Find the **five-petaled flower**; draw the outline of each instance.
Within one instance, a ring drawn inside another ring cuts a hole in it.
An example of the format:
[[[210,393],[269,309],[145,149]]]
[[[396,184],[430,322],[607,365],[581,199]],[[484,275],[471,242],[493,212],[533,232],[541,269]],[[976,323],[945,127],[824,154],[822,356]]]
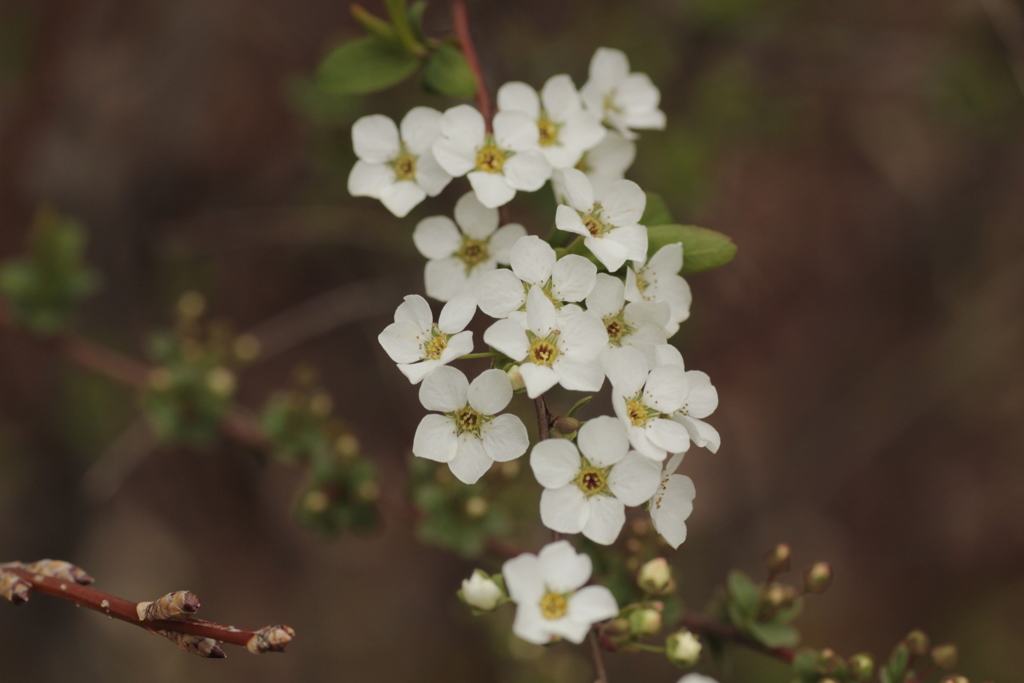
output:
[[[441,301],[447,301],[457,294],[465,292],[475,295],[478,282],[485,273],[492,271],[500,264],[508,265],[510,248],[527,232],[521,224],[508,224],[499,228],[499,213],[497,209],[484,207],[473,192],[469,192],[457,200],[454,211],[454,221],[446,216],[431,216],[420,221],[413,234],[413,240],[420,253],[429,259],[425,267],[425,286],[427,295]]]
[[[606,134],[606,130],[592,113],[583,108],[577,91],[570,77],[564,74],[550,77],[539,94],[530,86],[521,82],[510,82],[501,86],[496,94],[499,111],[517,111],[525,114],[536,123],[540,150],[554,170],[573,167],[580,159],[584,152],[596,146]]]
[[[648,508],[655,528],[672,548],[677,548],[685,541],[687,533],[686,520],[691,514],[696,493],[693,482],[689,477],[674,473],[684,458],[684,453],[677,453],[670,458],[661,472],[659,484],[655,493],[650,500]]]
[[[579,429],[576,445],[565,439],[548,439],[537,444],[531,452],[530,463],[538,482],[545,488],[540,501],[541,520],[549,528],[560,533],[580,533],[598,544],[609,545],[616,540],[625,522],[625,507],[639,505],[649,500],[660,483],[660,468],[652,460],[630,450],[628,438],[620,422],[613,417],[602,416],[590,420]]]
[[[585,174],[575,169],[566,169],[562,174],[562,181],[567,203],[559,205],[556,212],[556,227],[583,236],[585,246],[611,271],[618,270],[627,259],[642,262],[647,258],[648,240],[647,229],[638,223],[646,206],[646,195],[636,183],[628,180],[615,181],[603,197],[596,197],[593,186]]]
[[[427,409],[439,412],[426,415],[419,424],[414,437],[413,452],[415,456],[448,464],[453,474],[462,482],[472,484],[478,481],[494,462],[507,462],[525,454],[529,444],[528,432],[519,417],[511,414],[499,414],[508,404],[513,394],[510,380],[503,371],[495,369],[486,370],[470,383],[461,371],[450,367],[439,367],[424,378],[419,394],[420,401]]]
[[[671,417],[685,427],[691,440],[699,447],[705,447],[713,453],[717,452],[721,442],[720,435],[714,427],[703,421],[703,418],[710,416],[718,406],[718,393],[707,374],[700,371],[686,371],[688,393],[686,401],[682,407],[673,413]],[[684,363],[681,353],[673,346],[665,344],[655,348],[655,365],[675,365],[684,369]]]
[[[586,151],[574,167],[584,173],[591,182],[596,195],[601,196],[606,194],[614,182],[625,177],[625,173],[634,162],[636,153],[636,146],[634,142],[613,131],[608,131],[603,140],[592,149]],[[557,170],[553,173],[552,182],[556,197],[564,204],[566,195],[562,171]]]
[[[393,323],[384,329],[378,337],[378,341],[403,374],[414,384],[419,382],[433,370],[471,352],[473,348],[472,331],[464,331],[475,313],[476,305],[470,295],[462,295],[452,298],[442,309],[437,323],[433,323],[433,315],[427,301],[419,295],[408,295],[396,310]]]
[[[510,318],[496,321],[484,333],[485,342],[519,363],[528,396],[534,399],[558,383],[567,389],[581,391],[598,391],[603,383],[604,376],[598,359],[607,342],[607,334],[600,320],[578,309],[565,313],[559,313],[540,287],[532,287],[529,292],[526,307],[526,320],[522,322]]]
[[[478,110],[468,105],[459,105],[444,112],[440,124],[442,137],[433,144],[432,150],[438,162],[444,170],[456,177],[466,175],[474,191],[483,205],[492,208],[502,206],[511,200],[517,191],[537,191],[551,177],[552,168],[539,149],[537,125],[523,112],[498,112],[493,119],[493,134],[487,132],[484,119]]]
[[[601,319],[606,328],[609,348],[631,346],[641,351],[650,366],[655,365],[655,348],[666,344],[665,327],[670,317],[670,308],[666,302],[625,302],[623,281],[618,278],[600,272],[592,291],[586,300],[587,312]]]
[[[422,106],[411,109],[402,120],[400,130],[390,118],[382,115],[370,115],[358,119],[352,127],[353,147],[358,159],[348,177],[348,191],[354,196],[366,196],[378,199],[396,216],[403,217],[427,196],[437,196],[447,185],[452,178],[436,161],[430,149],[439,136],[441,112]]]
[[[678,274],[683,265],[683,248],[681,243],[672,243],[664,246],[653,255],[646,264],[634,263],[627,266],[625,296],[628,301],[667,302],[671,311],[666,331],[669,338],[679,330],[679,324],[689,318],[692,295],[688,283]]]
[[[561,637],[576,644],[581,643],[593,624],[615,617],[620,611],[611,591],[602,586],[585,586],[592,573],[592,562],[586,554],[576,552],[567,541],[562,540],[546,545],[537,556],[526,552],[505,562],[502,571],[510,598],[517,606],[512,629],[517,636],[531,643],[546,644]]]
[[[638,137],[631,129],[664,129],[666,121],[665,114],[658,107],[660,100],[660,92],[647,75],[642,73],[631,73],[628,59],[622,51],[603,47],[596,51],[590,63],[588,80],[581,89],[580,93],[586,107],[605,123],[628,138]]]
[[[688,448],[690,440],[685,427],[669,418],[686,403],[688,388],[684,369],[674,365],[662,365],[650,370],[642,352],[631,346],[608,350],[602,357],[602,364],[612,387],[612,402],[615,412],[626,428],[630,442],[636,450],[656,461],[663,461],[667,454],[682,452]]]

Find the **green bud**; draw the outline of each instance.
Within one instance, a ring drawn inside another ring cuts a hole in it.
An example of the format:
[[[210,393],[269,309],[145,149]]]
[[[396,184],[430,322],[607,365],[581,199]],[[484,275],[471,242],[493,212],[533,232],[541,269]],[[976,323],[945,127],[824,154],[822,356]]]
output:
[[[932,658],[936,665],[945,670],[950,670],[956,666],[958,658],[958,650],[955,644],[942,644],[934,647],[931,651]]]
[[[629,619],[631,632],[640,635],[652,635],[657,633],[662,628],[662,613],[655,609],[641,609],[631,613]]]
[[[922,630],[914,630],[905,637],[904,641],[911,655],[918,656],[924,656],[928,651],[930,643],[928,636]]]
[[[874,662],[872,656],[867,653],[860,653],[851,657],[848,661],[848,665],[851,673],[855,680],[861,683],[867,682],[872,678],[874,671]]]
[[[669,592],[672,587],[672,571],[666,559],[661,557],[650,560],[640,568],[637,577],[637,584],[644,592],[653,595],[659,595]]]
[[[770,571],[774,574],[785,572],[790,570],[791,566],[791,549],[788,544],[780,543],[766,553],[764,560]]]
[[[823,593],[830,585],[833,577],[831,568],[829,564],[824,562],[818,562],[805,571],[803,576],[804,588],[807,593],[818,594]]]
[[[670,635],[666,640],[666,656],[671,663],[680,668],[688,668],[693,666],[699,661],[702,648],[701,641],[689,631],[684,629]]]
[[[846,665],[843,659],[830,648],[826,648],[820,651],[820,658],[818,664],[818,671],[823,674],[828,675],[837,674],[845,670]]]
[[[554,420],[553,427],[563,435],[570,435],[578,431],[581,426],[579,420],[571,417],[559,416]]]

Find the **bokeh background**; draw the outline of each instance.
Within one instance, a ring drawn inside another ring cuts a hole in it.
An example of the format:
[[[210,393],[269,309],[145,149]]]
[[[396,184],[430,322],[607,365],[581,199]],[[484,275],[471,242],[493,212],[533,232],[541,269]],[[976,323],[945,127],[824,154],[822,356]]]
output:
[[[683,465],[699,491],[688,540],[674,556],[684,597],[697,608],[733,566],[760,575],[760,554],[779,540],[792,544],[798,565],[827,558],[837,573],[832,590],[810,603],[800,623],[808,645],[881,654],[913,627],[961,644],[961,671],[973,680],[1019,681],[1024,665],[1024,219],[1024,28],[1019,0],[659,0],[560,2],[479,0],[469,7],[489,85],[523,79],[538,88],[550,74],[568,72],[581,85],[595,47],[619,47],[661,87],[669,129],[643,134],[631,178],[664,197],[678,219],[723,231],[739,244],[738,258],[726,268],[690,277],[694,312],[677,339],[689,367],[710,373],[722,403],[711,420],[724,436],[719,454],[693,450]],[[421,92],[412,82],[373,97],[326,97],[311,84],[315,67],[330,48],[359,33],[344,2],[320,0],[3,0],[0,4],[0,258],[21,253],[35,206],[47,201],[89,226],[88,260],[102,273],[104,288],[82,308],[78,328],[93,338],[141,359],[150,333],[171,326],[174,303],[186,289],[204,292],[212,314],[243,330],[274,322],[287,339],[289,315],[303,309],[310,329],[240,375],[239,401],[255,409],[303,363],[311,364],[379,467],[384,485],[400,486],[420,409],[415,394],[375,343],[403,292],[421,291],[422,262],[408,238],[418,218],[449,211],[461,181],[401,221],[370,200],[347,197],[351,122],[375,111],[397,118],[416,103],[445,108],[454,101]],[[132,392],[63,362],[36,339],[0,330],[0,560],[60,557],[84,566],[110,592],[141,600],[186,587],[202,596],[206,618],[251,626],[285,621],[300,633],[288,654],[255,658],[232,648],[226,661],[202,661],[125,625],[41,596],[19,610],[0,604],[0,677],[4,681],[589,681],[586,653],[566,646],[544,653],[508,646],[507,620],[469,618],[453,591],[475,564],[416,542],[410,521],[393,515],[377,536],[326,540],[295,525],[289,513],[303,474],[225,439],[208,449],[152,447]],[[679,674],[656,657],[610,657],[612,680],[675,681]],[[710,667],[724,682],[787,681],[785,667],[740,653],[732,673]],[[108,496],[85,496],[89,470],[127,452],[133,467]],[[549,204],[529,199],[512,210],[534,233],[547,232]],[[450,32],[447,2],[431,2],[425,21],[435,36]]]

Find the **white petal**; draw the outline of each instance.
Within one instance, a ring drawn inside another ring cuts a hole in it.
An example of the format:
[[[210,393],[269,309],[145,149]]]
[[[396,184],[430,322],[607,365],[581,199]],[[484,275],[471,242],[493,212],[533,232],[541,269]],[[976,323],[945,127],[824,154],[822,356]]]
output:
[[[562,170],[562,181],[568,204],[578,211],[587,212],[592,211],[595,200],[593,188],[590,179],[582,172],[573,168]]]
[[[580,428],[577,439],[579,449],[590,463],[598,467],[606,467],[617,464],[625,457],[629,447],[629,442],[624,428],[619,420],[610,416],[601,416],[590,420]],[[649,494],[642,500],[648,500]]]
[[[635,451],[630,451],[623,460],[614,466],[608,477],[608,486],[617,498],[624,504],[628,506],[638,506],[650,499],[658,489],[661,479],[661,470],[657,463]]]
[[[611,273],[617,270],[625,263],[629,253],[628,249],[623,245],[606,237],[597,237],[587,236],[584,240],[585,245]]]
[[[419,323],[407,321],[400,321],[387,326],[378,336],[379,342],[392,361],[399,363],[413,363],[422,359],[422,342],[424,337],[422,327]]]
[[[415,106],[403,118],[400,125],[401,140],[413,154],[421,155],[428,151],[432,145],[441,135],[440,123],[442,115],[439,111],[425,106]]]
[[[655,351],[656,365],[676,365],[685,369],[685,365],[680,351],[675,347],[669,344],[664,344],[657,347]]]
[[[629,62],[624,52],[616,49],[601,47],[596,50],[589,65],[589,75],[590,81],[600,85],[607,89],[615,86],[629,75]]]
[[[449,257],[461,247],[461,237],[458,229],[453,221],[445,216],[433,216],[421,220],[417,225],[413,234],[413,242],[421,254],[428,259],[438,259]]]
[[[650,111],[627,111],[625,118],[625,123],[629,128],[638,129],[646,129],[663,130],[666,125],[666,116],[664,112],[660,110],[654,110]]]
[[[672,455],[665,464],[663,470],[664,474],[666,475],[675,473],[678,469],[684,458],[686,452],[680,452]]]
[[[619,608],[610,590],[603,586],[585,586],[569,598],[567,615],[572,618],[587,622],[591,624],[610,619],[618,615]]]
[[[462,356],[473,352],[473,331],[465,331],[456,334],[450,337],[446,347],[438,360],[441,363],[448,363]],[[457,296],[466,296],[464,293]]]
[[[671,454],[688,450],[690,440],[685,427],[675,421],[658,418],[648,423],[646,431],[647,438],[656,446],[664,449]]]
[[[561,230],[584,236],[589,236],[589,230],[584,224],[582,218],[577,210],[565,204],[560,204],[556,209],[556,227]]]
[[[495,141],[501,149],[519,152],[536,148],[538,144],[539,131],[536,124],[536,116],[532,116],[516,111],[499,111],[493,118],[493,127]]]
[[[394,318],[395,322],[401,322],[405,321],[412,322],[422,325],[428,329],[433,320],[433,314],[427,301],[422,297],[418,295],[406,295],[402,303],[397,307]]]
[[[540,504],[540,514],[542,523],[551,530],[563,533],[578,533],[582,531],[589,515],[589,510],[585,496],[580,488],[573,483],[559,488],[545,488],[541,495]]]
[[[469,236],[475,239],[485,239],[499,227],[499,213],[497,209],[484,207],[473,193],[469,192],[463,195],[456,203],[454,211],[455,220],[464,232]]]
[[[446,366],[441,366],[424,378],[418,395],[422,405],[429,410],[440,412],[450,412],[461,409],[466,406],[469,383],[465,375],[458,369]]]
[[[507,203],[515,196],[515,190],[509,183],[503,174],[493,174],[481,171],[471,171],[467,176],[473,189],[481,203],[486,207],[495,208]]]
[[[647,379],[648,375],[647,363],[642,353],[629,347],[624,347],[611,350],[602,357],[602,364],[605,372],[618,395],[628,397],[632,397],[640,391]]]
[[[539,117],[540,109],[540,103],[537,92],[524,82],[510,82],[502,85],[497,92],[497,103],[499,111],[516,111],[526,114],[531,120],[535,120]]]
[[[527,234],[526,230],[521,224],[508,224],[498,229],[491,237],[488,247],[491,256],[498,264],[507,265],[510,263],[510,253],[513,246],[516,242]]]
[[[582,301],[589,295],[593,288],[596,280],[597,268],[590,260],[578,255],[570,254],[558,260],[553,268],[551,277],[552,285],[551,293],[556,299],[567,302],[577,302]]]
[[[600,495],[595,495],[588,500],[589,515],[582,532],[586,537],[595,542],[604,545],[610,545],[616,540],[625,522],[625,508],[622,502],[613,497]]]
[[[451,471],[455,477],[465,484],[475,484],[487,471],[494,462],[487,455],[480,439],[473,435],[465,433],[457,438],[457,451],[455,457],[448,463]]]
[[[539,605],[540,595],[535,600],[528,602],[523,602],[517,607],[512,627],[513,633],[524,641],[538,645],[545,645],[550,643],[552,636],[550,629],[550,621],[543,617]]]
[[[651,372],[644,388],[644,403],[664,413],[669,414],[679,409],[685,403],[688,393],[688,385],[685,371],[677,365],[665,365],[654,368]]]
[[[416,183],[430,196],[437,196],[451,182],[452,177],[439,163],[433,154],[432,149],[428,149],[418,156],[415,175]]]
[[[617,315],[623,311],[624,301],[624,283],[618,278],[607,274],[601,273],[596,275],[595,285],[591,292],[586,298],[587,311],[601,319]]]
[[[397,369],[413,384],[419,383],[433,371],[443,364],[437,360],[425,360],[420,362],[408,364],[398,364]]]
[[[504,175],[508,183],[512,188],[522,191],[532,192],[540,189],[551,176],[552,172],[551,165],[540,151],[526,150],[519,152],[514,156],[506,161],[503,168]]]
[[[490,346],[500,351],[513,360],[520,361],[526,357],[529,351],[529,341],[524,327],[515,321],[505,319],[494,322],[484,333],[484,342]]]
[[[531,287],[528,294],[526,307],[527,317],[527,328],[539,337],[548,337],[555,329],[558,321],[554,305],[540,287]]]
[[[456,177],[462,176],[474,169],[476,165],[476,150],[464,139],[441,138],[435,142],[431,149],[433,158],[446,173]]]
[[[614,132],[609,131],[597,146],[586,153],[587,160],[592,169],[590,182],[595,183],[594,174],[598,174],[613,181],[622,178],[635,159],[636,151],[636,146],[634,142]],[[610,181],[608,187],[599,191],[602,196],[612,186]]]
[[[699,419],[677,415],[672,418],[685,427],[689,436],[698,447],[705,447],[713,453],[717,452],[721,443],[721,438],[717,430],[711,425]]]
[[[577,589],[584,585],[590,578],[592,571],[592,563],[590,557],[583,553],[577,553],[568,541],[562,540],[546,545],[540,552],[538,556],[540,561],[542,577],[548,589],[555,592],[564,594]]]
[[[558,381],[564,388],[575,391],[582,391],[595,392],[600,390],[603,384],[604,374],[598,361],[585,361],[573,358],[559,357],[552,366]]]
[[[519,457],[525,453],[529,446],[529,437],[525,426],[518,416],[510,414],[503,414],[497,416],[492,420],[484,425],[481,431],[484,449],[489,458],[497,462],[506,462]]]
[[[457,449],[457,441],[455,424],[450,418],[434,413],[425,416],[421,421],[414,436],[413,447],[413,452],[415,456],[439,462],[449,462],[455,457]]]
[[[439,301],[446,302],[464,290],[468,280],[463,262],[454,256],[448,258],[428,261],[425,267],[424,277],[426,293],[430,297]]]
[[[525,363],[520,366],[520,370],[524,381],[528,397],[532,399],[536,398],[554,386],[559,383],[559,376],[552,368],[545,366],[541,366],[531,363]]]
[[[607,331],[602,321],[591,315],[583,312],[573,312],[559,316],[558,327],[561,331],[558,342],[559,351],[563,354],[560,358],[570,355],[576,359],[586,361],[597,360],[599,356],[606,346],[608,340]]]
[[[441,310],[438,321],[438,329],[448,334],[452,334],[463,331],[472,319],[476,311],[476,304],[474,298],[467,294],[462,294],[451,299]]]
[[[477,301],[480,308],[485,314],[495,318],[505,318],[513,311],[519,310],[526,302],[526,293],[522,280],[509,269],[497,269],[482,276],[477,289]]]
[[[502,565],[502,573],[509,595],[513,601],[520,604],[531,603],[539,600],[546,592],[540,563],[537,556],[529,553],[524,553],[516,557],[508,560]]]
[[[483,372],[470,383],[468,389],[468,402],[473,409],[484,415],[495,415],[505,408],[511,400],[513,393],[511,382],[505,372],[497,369],[488,369]]]
[[[391,213],[400,218],[405,216],[426,197],[426,192],[412,180],[403,180],[381,190],[380,199],[382,203]]]
[[[559,133],[560,141],[567,147],[580,150],[590,150],[599,144],[606,135],[606,129],[601,125],[599,120],[589,111],[580,110],[571,115],[565,122]]]
[[[658,89],[645,73],[630,73],[617,87],[617,95],[623,102],[628,103],[630,109],[640,111],[656,109],[660,102],[660,93]]]
[[[668,481],[651,502],[650,509],[652,520],[656,529],[673,548],[677,548],[685,541],[687,533],[685,522],[692,512],[695,495],[695,488],[691,479],[682,475],[671,475]]]
[[[648,437],[648,433],[646,427],[638,427],[627,425],[627,433],[629,436],[631,445],[640,453],[658,463],[663,462],[668,454],[665,449],[654,444]]]
[[[683,263],[683,249],[681,243],[673,243],[664,246],[655,253],[650,259],[645,268],[648,273],[650,273],[651,279],[656,279],[662,275],[671,275],[678,274],[682,267]]]
[[[397,157],[400,145],[398,128],[390,118],[382,115],[371,115],[359,118],[352,126],[352,132],[353,146],[356,156],[363,161],[374,164],[382,164]]]
[[[359,160],[354,165],[349,175],[347,189],[351,195],[357,197],[364,196],[378,199],[381,191],[393,183],[395,176],[393,170],[385,164],[372,164]]]
[[[559,140],[559,141],[541,148],[541,152],[553,170],[563,170],[575,167],[583,155],[583,148],[578,146],[571,146],[564,144]],[[565,131],[564,127],[559,133],[560,140]],[[556,190],[556,197],[564,194]],[[554,171],[551,177],[554,178]]]
[[[579,473],[581,461],[577,448],[570,442],[564,439],[549,439],[538,443],[533,448],[530,455],[530,464],[536,479],[543,487],[549,489],[560,488],[567,485],[573,481]]]
[[[580,110],[580,97],[572,78],[566,74],[559,74],[548,79],[539,93],[541,100],[544,104],[544,109],[553,121],[564,121],[572,114]]]
[[[610,189],[601,199],[605,217],[609,223],[618,226],[632,225],[638,223],[644,211],[646,204],[646,195],[640,187],[632,181],[623,179],[613,183]]]
[[[711,383],[710,378],[706,373],[699,371],[687,371],[686,376],[689,386],[689,393],[687,398],[684,412],[692,418],[703,418],[712,414],[717,407],[719,402],[717,390]]]
[[[482,146],[485,138],[485,124],[483,116],[472,106],[463,104],[451,108],[445,111],[440,121],[441,132],[445,137],[462,139],[474,147]]]
[[[548,631],[554,636],[558,636],[567,641],[578,644],[583,642],[592,625],[585,621],[570,618],[566,616],[559,619],[552,620],[548,620],[546,626]]]
[[[646,260],[648,248],[648,232],[646,228],[640,225],[626,225],[612,230],[606,235],[606,239],[616,242],[625,247],[628,260],[641,261]]]
[[[644,325],[652,325],[661,329],[661,334],[664,338],[664,327],[669,323],[671,310],[669,305],[665,302],[649,302],[640,301],[628,303],[624,310],[624,319],[629,325],[638,328]],[[663,339],[657,345],[667,345]],[[652,366],[662,364],[667,363],[653,363]]]
[[[517,241],[510,251],[510,261],[513,272],[523,281],[531,284],[544,285],[551,277],[556,260],[556,255],[553,248],[537,236],[526,236]]]

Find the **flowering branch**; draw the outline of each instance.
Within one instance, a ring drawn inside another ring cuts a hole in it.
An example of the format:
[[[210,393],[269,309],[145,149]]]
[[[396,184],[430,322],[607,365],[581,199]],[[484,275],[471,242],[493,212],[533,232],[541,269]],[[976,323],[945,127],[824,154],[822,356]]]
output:
[[[42,560],[31,564],[16,562],[0,564],[0,595],[17,605],[27,602],[32,591],[69,601],[80,607],[85,607],[167,637],[184,650],[209,658],[222,658],[226,656],[218,643],[227,643],[244,647],[253,654],[284,650],[294,637],[294,630],[284,625],[275,625],[256,630],[248,630],[190,617],[199,607],[198,597],[187,591],[173,592],[156,601],[137,603],[87,587],[94,579],[79,568],[64,561]]]
[[[793,649],[782,647],[768,647],[746,634],[731,626],[718,622],[700,614],[688,613],[682,616],[680,623],[693,633],[705,636],[713,639],[735,643],[776,658],[788,663],[792,663],[796,654]]]
[[[476,82],[476,96],[480,112],[483,116],[488,133],[492,130],[493,106],[485,83],[477,54],[472,40],[465,0],[452,0],[452,13],[456,32],[459,43]]]

